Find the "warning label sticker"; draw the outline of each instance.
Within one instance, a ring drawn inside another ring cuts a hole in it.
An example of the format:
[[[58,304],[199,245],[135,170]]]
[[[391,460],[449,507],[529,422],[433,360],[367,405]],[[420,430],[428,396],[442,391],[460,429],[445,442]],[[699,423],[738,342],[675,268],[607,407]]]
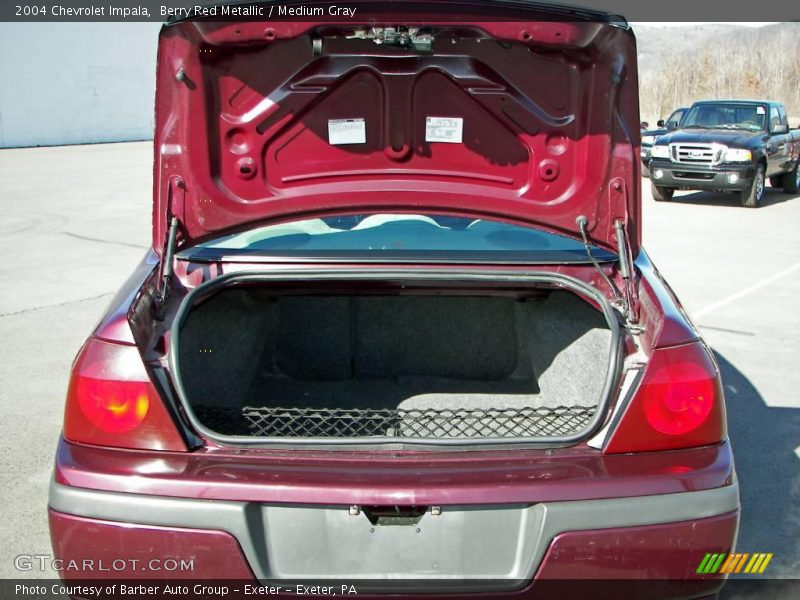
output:
[[[463,133],[463,118],[455,117],[426,117],[426,129],[425,138],[426,142],[462,143]]]
[[[352,119],[337,119],[328,121],[328,126],[329,144],[334,145],[359,144],[366,143],[366,130],[365,121],[362,117]]]

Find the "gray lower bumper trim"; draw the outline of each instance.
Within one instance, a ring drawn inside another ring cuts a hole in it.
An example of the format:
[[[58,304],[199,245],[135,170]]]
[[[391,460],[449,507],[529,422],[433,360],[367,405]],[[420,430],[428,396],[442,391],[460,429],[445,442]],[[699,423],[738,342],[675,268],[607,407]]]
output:
[[[664,187],[672,187],[692,189],[719,190],[739,190],[747,188],[752,182],[754,174],[752,168],[746,166],[726,165],[715,170],[671,163],[662,164],[651,160],[649,173],[654,174],[658,169],[664,172],[662,179],[652,179],[654,184]],[[727,174],[735,171],[740,176],[736,183],[728,183]],[[689,174],[696,173],[701,174],[701,178],[689,176],[680,177],[675,175],[676,172]],[[709,179],[704,176],[711,176]]]
[[[98,491],[50,483],[49,506],[59,512],[90,518],[148,525],[220,530],[229,532],[238,540],[257,578],[264,580],[287,579],[364,579],[391,578],[424,579],[528,580],[533,576],[552,538],[566,531],[648,525],[706,518],[731,512],[739,509],[739,484],[703,491],[638,497],[541,503],[532,505],[444,507],[441,515],[425,514],[416,526],[372,526],[364,515],[350,516],[345,506],[284,505],[178,498]]]

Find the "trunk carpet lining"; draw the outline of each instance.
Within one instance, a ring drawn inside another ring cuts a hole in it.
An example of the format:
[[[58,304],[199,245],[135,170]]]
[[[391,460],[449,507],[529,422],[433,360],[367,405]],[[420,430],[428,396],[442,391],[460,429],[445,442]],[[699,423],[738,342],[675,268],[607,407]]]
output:
[[[207,427],[227,435],[303,437],[353,437],[394,435],[400,437],[489,437],[570,435],[579,432],[590,422],[601,396],[612,338],[601,313],[571,293],[555,291],[545,300],[525,300],[503,297],[430,296],[269,296],[262,290],[237,289],[223,292],[194,309],[181,332],[180,361],[184,386],[197,416]]]

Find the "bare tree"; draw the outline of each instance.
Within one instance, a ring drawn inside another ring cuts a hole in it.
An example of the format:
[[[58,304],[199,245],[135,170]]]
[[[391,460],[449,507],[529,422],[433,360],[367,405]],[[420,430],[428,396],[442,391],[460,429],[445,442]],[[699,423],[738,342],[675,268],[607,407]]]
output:
[[[786,23],[766,31],[751,30],[734,35],[714,39],[714,43],[699,44],[697,48],[668,57],[660,68],[640,74],[640,108],[643,119],[651,122],[664,117],[676,107],[688,105],[697,100],[719,98],[751,98],[776,100],[785,103],[792,127],[800,127],[800,23]]]

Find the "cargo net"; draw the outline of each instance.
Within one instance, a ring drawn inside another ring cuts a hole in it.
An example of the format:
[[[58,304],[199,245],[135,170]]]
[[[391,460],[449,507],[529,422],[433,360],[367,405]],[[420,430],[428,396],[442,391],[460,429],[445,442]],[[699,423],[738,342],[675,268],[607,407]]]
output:
[[[246,407],[239,411],[197,407],[196,412],[205,425],[222,434],[277,438],[358,438],[383,437],[439,439],[446,438],[461,438],[560,437],[576,434],[589,427],[597,407],[560,406],[504,409],[344,409],[310,408]]]

